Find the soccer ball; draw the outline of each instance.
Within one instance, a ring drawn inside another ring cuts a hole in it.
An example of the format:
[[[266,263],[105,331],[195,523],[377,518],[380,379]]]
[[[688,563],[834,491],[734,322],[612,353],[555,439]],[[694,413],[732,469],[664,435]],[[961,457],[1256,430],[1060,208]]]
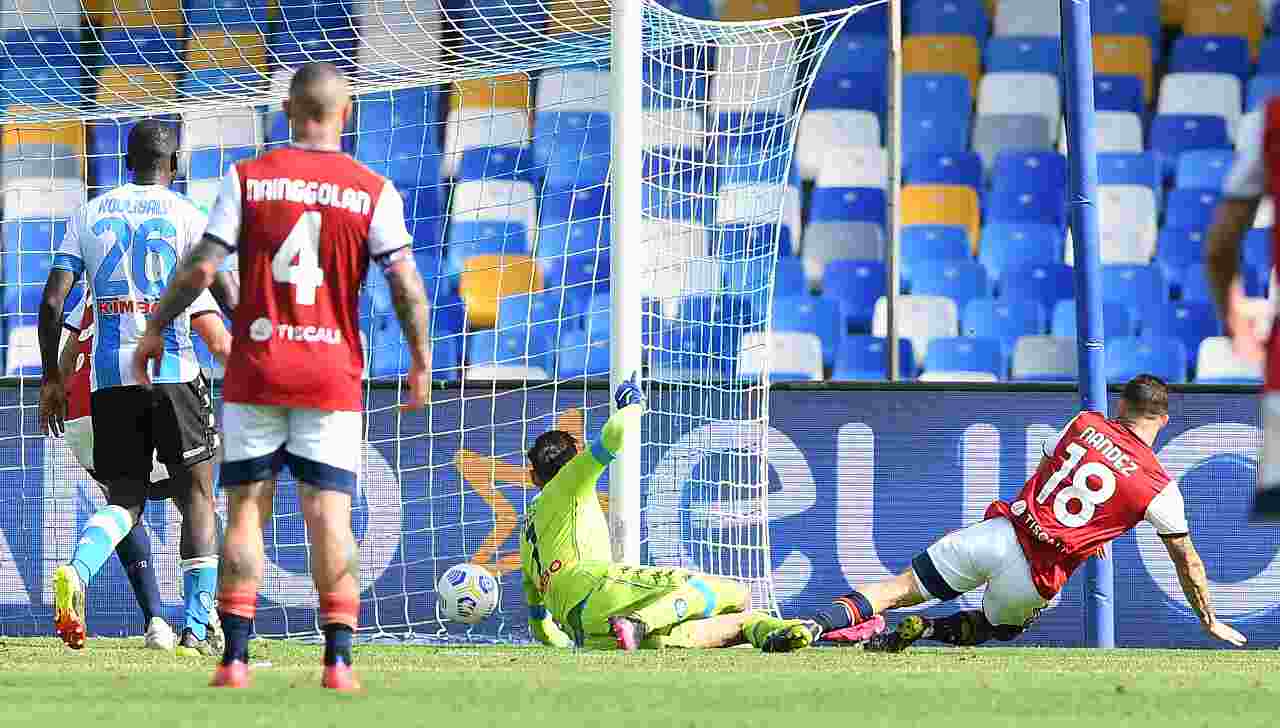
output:
[[[496,609],[500,600],[500,588],[498,582],[486,568],[470,563],[462,563],[449,568],[441,577],[436,585],[440,610],[448,620],[475,625],[487,619]]]

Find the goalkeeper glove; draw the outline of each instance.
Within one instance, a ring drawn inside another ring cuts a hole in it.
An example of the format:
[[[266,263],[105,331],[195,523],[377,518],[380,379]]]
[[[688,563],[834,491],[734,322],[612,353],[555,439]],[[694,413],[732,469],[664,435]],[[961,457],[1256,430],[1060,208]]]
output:
[[[633,404],[643,404],[645,401],[645,396],[641,388],[638,383],[638,373],[633,373],[632,377],[621,384],[614,393],[614,399],[617,409],[621,410]]]

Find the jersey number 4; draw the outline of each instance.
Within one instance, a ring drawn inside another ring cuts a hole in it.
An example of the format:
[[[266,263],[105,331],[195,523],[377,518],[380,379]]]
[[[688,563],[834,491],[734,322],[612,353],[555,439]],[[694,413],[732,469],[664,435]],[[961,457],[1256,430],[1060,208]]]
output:
[[[296,305],[315,305],[316,290],[323,285],[324,277],[323,270],[319,265],[319,252],[322,215],[317,211],[307,211],[302,213],[292,229],[272,259],[272,276],[275,281],[294,286]]]
[[[1116,474],[1110,467],[1100,462],[1080,463],[1086,453],[1086,449],[1077,443],[1070,443],[1066,446],[1067,458],[1061,467],[1045,482],[1036,495],[1037,503],[1043,504],[1067,478],[1071,476],[1071,485],[1058,492],[1053,504],[1054,514],[1060,524],[1069,528],[1077,528],[1089,522],[1098,507],[1114,496],[1116,491]],[[1089,478],[1095,478],[1099,486],[1096,490],[1090,487]],[[1078,503],[1078,511],[1071,511],[1072,502]]]

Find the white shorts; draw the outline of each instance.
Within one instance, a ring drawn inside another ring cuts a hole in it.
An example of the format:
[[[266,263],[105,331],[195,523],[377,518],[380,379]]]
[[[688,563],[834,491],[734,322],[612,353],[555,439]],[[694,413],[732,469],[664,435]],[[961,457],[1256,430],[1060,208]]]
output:
[[[65,422],[64,439],[79,465],[83,468],[92,476],[94,472],[94,439],[92,417],[86,416]],[[153,468],[150,479],[150,483],[158,483],[168,479],[169,473],[164,465],[153,459]]]
[[[362,455],[362,416],[361,412],[306,409],[236,403],[225,403],[223,411],[225,454],[221,472],[221,485],[233,486],[275,478],[285,464],[296,479],[318,488],[354,494]]]
[[[987,588],[982,605],[985,616],[991,624],[1019,627],[1027,626],[1048,603],[1034,586],[1030,569],[1011,523],[1006,518],[994,518],[948,534],[931,546],[913,561],[913,571],[922,594],[936,599],[949,600],[985,584]]]

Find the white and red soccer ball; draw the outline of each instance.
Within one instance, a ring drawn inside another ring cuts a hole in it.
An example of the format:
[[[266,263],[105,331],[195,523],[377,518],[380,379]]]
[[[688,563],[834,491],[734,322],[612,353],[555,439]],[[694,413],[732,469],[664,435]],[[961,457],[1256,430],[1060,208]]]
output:
[[[493,614],[500,602],[500,586],[495,577],[484,567],[469,563],[462,563],[449,568],[440,578],[436,586],[440,610],[446,619],[472,625],[480,623]]]

